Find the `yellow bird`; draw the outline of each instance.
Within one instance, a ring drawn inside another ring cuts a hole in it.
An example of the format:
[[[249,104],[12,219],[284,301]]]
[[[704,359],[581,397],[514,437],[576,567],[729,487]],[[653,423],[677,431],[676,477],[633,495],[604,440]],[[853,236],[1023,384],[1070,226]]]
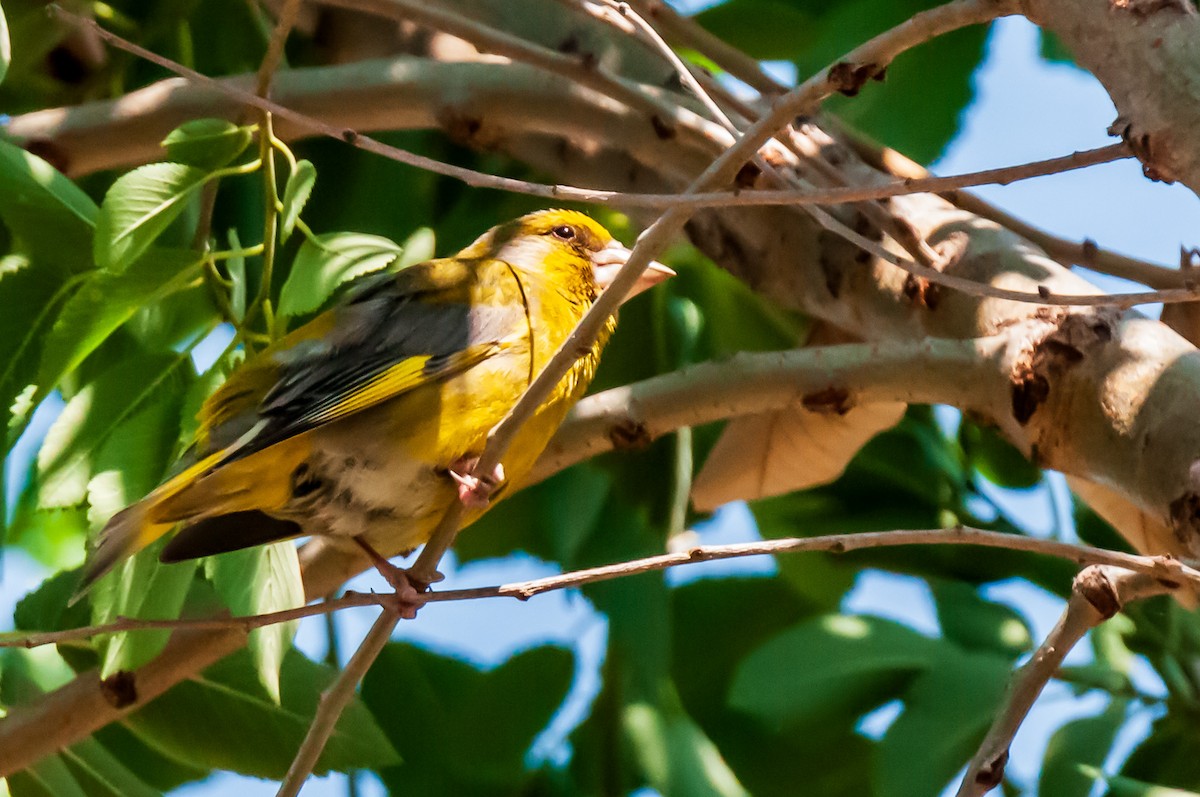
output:
[[[291,333],[236,370],[203,406],[195,449],[200,460],[112,518],[102,531],[85,567],[81,592],[121,561],[176,528],[160,559],[176,561],[312,534],[357,539],[388,557],[424,544],[453,500],[466,502],[468,524],[484,512],[493,482],[520,483],[574,402],[585,392],[616,319],[612,320],[513,441],[501,471],[480,482],[469,475],[491,428],[503,418],[627,259],[630,252],[591,218],[569,210],[538,211],[491,229],[458,254],[363,280],[341,303]],[[630,296],[674,274],[669,268],[652,262]]]

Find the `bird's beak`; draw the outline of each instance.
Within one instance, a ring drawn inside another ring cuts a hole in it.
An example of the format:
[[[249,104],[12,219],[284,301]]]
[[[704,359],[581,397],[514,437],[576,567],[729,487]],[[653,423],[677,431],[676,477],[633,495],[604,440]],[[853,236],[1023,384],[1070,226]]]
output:
[[[602,290],[607,289],[631,254],[631,250],[614,239],[609,244],[594,255],[592,259],[596,283]],[[656,261],[651,261],[625,298],[626,301],[636,295],[677,274],[672,269]]]

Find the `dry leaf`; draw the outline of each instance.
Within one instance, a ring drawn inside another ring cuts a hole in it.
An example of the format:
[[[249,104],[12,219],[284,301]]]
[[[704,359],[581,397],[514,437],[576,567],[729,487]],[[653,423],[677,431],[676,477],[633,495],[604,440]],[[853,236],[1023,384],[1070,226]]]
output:
[[[875,435],[899,422],[907,406],[901,402],[880,402],[853,407],[844,413],[811,411],[798,404],[780,411],[737,418],[730,421],[694,482],[691,495],[694,507],[699,511],[711,511],[722,504],[737,500],[753,500],[826,484],[839,477],[855,454]]]

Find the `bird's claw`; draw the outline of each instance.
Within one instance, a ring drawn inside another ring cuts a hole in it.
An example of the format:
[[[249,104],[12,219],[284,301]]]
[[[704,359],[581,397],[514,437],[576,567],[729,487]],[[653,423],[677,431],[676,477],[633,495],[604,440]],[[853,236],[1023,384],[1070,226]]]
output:
[[[392,609],[404,619],[415,619],[417,612],[424,603],[421,594],[423,590],[417,588],[406,570],[395,565],[383,557],[365,540],[357,536],[353,539],[367,554],[375,568],[391,587],[393,591]]]
[[[498,463],[491,474],[477,476],[472,473],[478,461],[478,458],[464,458],[457,461],[448,471],[448,475],[457,483],[458,498],[466,507],[482,509],[489,505],[491,496],[497,485],[504,481],[505,477],[503,466]]]

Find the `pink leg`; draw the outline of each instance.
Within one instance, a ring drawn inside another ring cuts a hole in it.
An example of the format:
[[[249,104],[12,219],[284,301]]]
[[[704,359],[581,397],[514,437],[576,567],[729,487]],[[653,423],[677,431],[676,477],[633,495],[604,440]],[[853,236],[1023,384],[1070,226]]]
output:
[[[393,589],[399,605],[399,614],[405,619],[414,619],[418,610],[424,603],[417,588],[409,577],[406,570],[396,566],[386,559],[359,534],[352,538],[368,556],[377,570]]]
[[[491,474],[478,476],[472,473],[478,461],[476,457],[465,457],[455,461],[447,473],[457,483],[459,500],[468,508],[484,508],[489,505],[492,492],[505,478],[503,466],[498,464]]]

